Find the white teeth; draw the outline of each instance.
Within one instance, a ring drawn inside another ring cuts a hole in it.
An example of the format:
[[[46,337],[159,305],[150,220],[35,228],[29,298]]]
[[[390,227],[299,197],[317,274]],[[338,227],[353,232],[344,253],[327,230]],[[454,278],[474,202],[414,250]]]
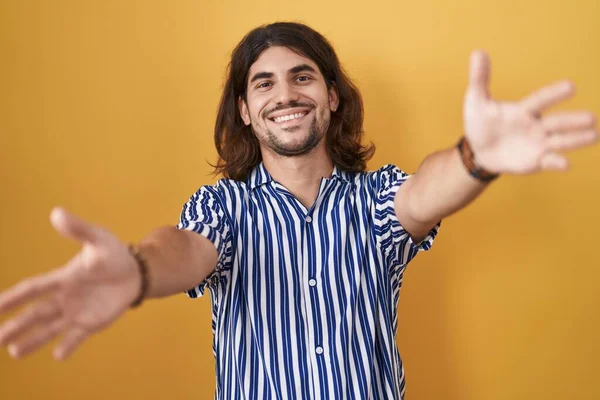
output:
[[[302,113],[298,113],[282,116],[281,116],[274,118],[274,121],[278,123],[287,121],[299,118],[307,114],[304,112]]]

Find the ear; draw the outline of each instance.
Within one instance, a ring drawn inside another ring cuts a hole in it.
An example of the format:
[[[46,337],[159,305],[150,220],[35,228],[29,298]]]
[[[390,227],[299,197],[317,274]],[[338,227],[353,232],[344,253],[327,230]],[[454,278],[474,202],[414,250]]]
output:
[[[328,90],[329,98],[329,105],[331,112],[335,112],[338,108],[339,104],[339,95],[338,90],[336,84],[332,81],[330,86]]]
[[[242,99],[241,95],[238,99],[238,106],[240,114],[240,115],[246,126],[250,125],[251,123],[251,119],[249,115],[249,111],[246,102]]]

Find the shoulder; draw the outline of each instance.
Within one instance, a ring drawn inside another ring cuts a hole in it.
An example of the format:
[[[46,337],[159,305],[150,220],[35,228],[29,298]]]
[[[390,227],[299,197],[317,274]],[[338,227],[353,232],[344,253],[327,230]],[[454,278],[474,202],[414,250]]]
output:
[[[201,185],[196,191],[192,193],[187,202],[188,207],[205,207],[209,209],[228,209],[237,201],[244,198],[244,194],[246,190],[246,183],[224,178],[218,180],[217,183]]]
[[[248,186],[245,182],[237,181],[232,179],[226,178],[220,178],[216,183],[203,185],[197,189],[196,194],[203,194],[201,193],[211,194],[214,196],[222,198],[226,197],[229,194],[234,192],[239,193],[243,193],[249,191]]]
[[[391,186],[396,182],[400,182],[411,176],[395,165],[391,164],[386,164],[378,169],[355,173],[346,174],[349,180],[353,181],[355,185],[377,190],[389,188]]]

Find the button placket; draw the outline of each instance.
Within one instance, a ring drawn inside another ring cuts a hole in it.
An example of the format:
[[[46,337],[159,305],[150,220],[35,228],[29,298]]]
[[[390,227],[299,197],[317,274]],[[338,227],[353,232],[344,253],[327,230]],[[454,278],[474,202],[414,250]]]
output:
[[[323,362],[323,358],[324,349],[321,344],[323,341],[321,329],[321,318],[318,313],[310,312],[310,320],[306,322],[310,325],[309,331],[310,337],[309,343],[313,350],[312,362],[318,363],[312,366],[313,379],[318,382],[319,376],[318,372],[320,368],[316,365]],[[314,302],[318,302],[319,294],[317,290],[318,281],[316,276],[318,269],[314,263],[307,262],[304,265],[306,269],[305,281],[306,294],[305,298],[307,302],[307,308],[312,309]],[[310,215],[318,212],[319,199],[317,200],[314,207],[307,212],[304,216],[304,223],[305,227],[304,232],[306,243],[312,242],[316,240],[315,229],[318,229],[316,225],[312,225],[317,221]],[[306,261],[315,256],[312,252],[318,249],[313,250],[311,246],[307,246],[304,255]]]
[[[311,289],[306,283],[310,281],[314,275],[313,267],[309,261],[311,253],[309,244],[315,239],[311,223],[313,218],[309,215],[311,209],[304,213],[299,215],[300,219],[301,229],[303,238],[302,239],[302,279],[301,283],[304,293],[303,298],[305,302],[307,320],[305,321],[307,329],[308,349],[312,348],[311,367],[311,374],[314,381],[318,383],[318,367],[314,364],[316,355],[315,350],[320,342],[317,333],[317,316],[313,314],[313,308],[314,294]]]

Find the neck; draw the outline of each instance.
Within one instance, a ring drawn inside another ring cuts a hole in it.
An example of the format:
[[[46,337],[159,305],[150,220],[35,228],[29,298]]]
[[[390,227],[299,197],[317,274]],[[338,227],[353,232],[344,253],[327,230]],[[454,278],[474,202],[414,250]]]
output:
[[[263,163],[265,167],[274,180],[286,187],[306,208],[310,208],[316,199],[321,181],[322,177],[330,177],[333,170],[333,164],[325,149],[324,140],[309,153],[301,156],[287,157],[278,155],[267,149],[262,148]]]

